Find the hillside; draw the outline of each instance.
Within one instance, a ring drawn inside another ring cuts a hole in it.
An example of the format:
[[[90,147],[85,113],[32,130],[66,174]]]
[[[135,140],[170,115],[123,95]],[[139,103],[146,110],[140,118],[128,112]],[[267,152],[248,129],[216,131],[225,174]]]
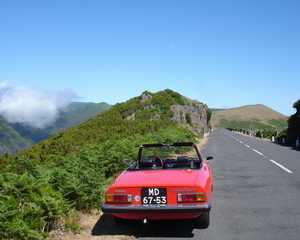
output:
[[[103,111],[108,110],[112,106],[106,103],[91,103],[73,102],[65,109],[60,111],[57,118],[55,122],[43,129],[31,127],[30,126],[18,123],[10,123],[0,116],[0,156],[6,152],[11,153],[16,153],[29,147],[34,144],[38,143],[42,140],[47,139],[51,135],[58,132],[63,131],[72,127],[80,124],[86,120],[96,116]]]
[[[254,129],[260,129],[271,128],[284,129],[287,127],[287,123],[288,117],[265,106],[260,104],[255,105],[248,105],[240,107],[228,109],[217,111],[212,111],[212,116],[211,123],[213,128],[233,128]]]
[[[117,104],[108,110],[95,117],[90,119],[79,125],[62,132],[57,133],[45,140],[23,151],[28,158],[43,159],[54,154],[65,155],[78,150],[89,144],[99,144],[109,140],[116,139],[118,140],[126,138],[131,135],[140,134],[146,134],[150,132],[154,132],[160,129],[173,126],[185,126],[195,134],[200,136],[209,131],[208,123],[210,115],[207,106],[201,103],[187,98],[171,90],[167,90],[156,93],[151,93],[146,91],[142,94],[123,103]]]

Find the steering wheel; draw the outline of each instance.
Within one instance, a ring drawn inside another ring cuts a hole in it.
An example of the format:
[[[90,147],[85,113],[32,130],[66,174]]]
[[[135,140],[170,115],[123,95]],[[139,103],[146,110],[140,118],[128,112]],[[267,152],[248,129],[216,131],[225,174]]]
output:
[[[162,159],[160,157],[156,156],[151,156],[148,158],[155,158],[155,165],[158,167],[162,169],[164,164]]]

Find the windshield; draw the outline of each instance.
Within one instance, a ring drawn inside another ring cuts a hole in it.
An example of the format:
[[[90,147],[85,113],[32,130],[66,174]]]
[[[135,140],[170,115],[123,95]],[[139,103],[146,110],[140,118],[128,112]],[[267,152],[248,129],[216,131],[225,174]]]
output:
[[[160,157],[163,160],[175,160],[180,156],[188,156],[189,158],[198,159],[198,156],[196,151],[194,147],[192,146],[162,146],[158,147],[143,147],[141,154],[141,158],[147,158],[151,157],[156,156]]]
[[[201,159],[200,154],[196,146],[192,143],[175,143],[173,144],[146,144],[142,145],[139,151],[138,160],[138,165],[139,169],[153,169],[151,170],[160,169],[182,168],[186,169],[195,168],[200,168],[201,164]]]

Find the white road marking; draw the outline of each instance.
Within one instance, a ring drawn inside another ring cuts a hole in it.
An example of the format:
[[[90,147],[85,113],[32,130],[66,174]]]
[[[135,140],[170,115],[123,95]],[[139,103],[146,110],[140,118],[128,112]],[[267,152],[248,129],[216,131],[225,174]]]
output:
[[[292,171],[280,164],[274,160],[270,159],[268,160],[273,163],[288,173],[293,173]],[[268,159],[264,154],[260,152],[255,149],[251,148],[253,151],[267,159]],[[238,141],[243,144],[243,142],[242,142],[236,138],[229,134],[223,131],[225,133],[234,139]],[[247,147],[250,148],[250,146],[246,144],[243,145]]]
[[[265,155],[255,149],[252,149],[253,151],[266,158],[267,158]]]
[[[282,169],[289,173],[294,173],[292,171],[282,165],[271,159],[270,160],[270,161]]]

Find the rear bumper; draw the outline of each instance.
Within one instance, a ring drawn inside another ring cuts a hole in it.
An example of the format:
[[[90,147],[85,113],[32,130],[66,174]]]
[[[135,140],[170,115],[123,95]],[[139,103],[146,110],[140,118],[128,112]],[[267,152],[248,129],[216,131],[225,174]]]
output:
[[[211,202],[204,204],[194,204],[178,205],[156,206],[129,205],[113,205],[104,204],[100,207],[104,213],[113,214],[142,214],[154,214],[181,213],[196,213],[209,212],[211,209]]]

